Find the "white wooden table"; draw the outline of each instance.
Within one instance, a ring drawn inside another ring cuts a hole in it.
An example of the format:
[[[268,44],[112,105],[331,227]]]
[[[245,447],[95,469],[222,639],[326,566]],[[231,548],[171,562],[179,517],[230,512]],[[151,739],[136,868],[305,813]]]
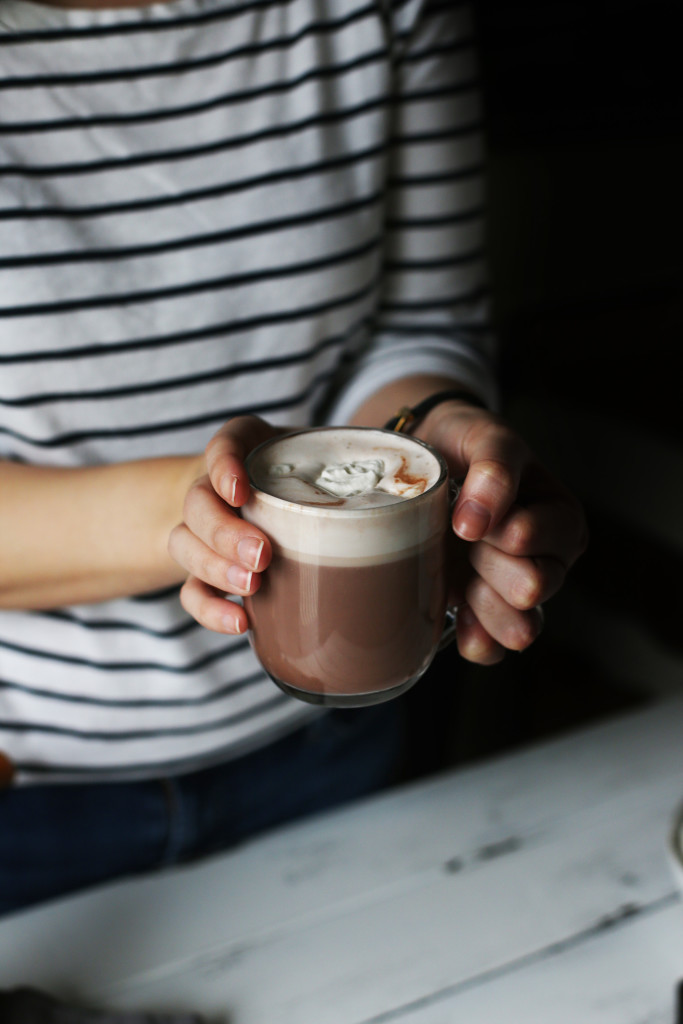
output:
[[[683,796],[683,700],[677,699],[512,755],[421,782],[303,824],[290,826],[198,866],[173,870],[155,878],[121,883],[7,918],[0,925],[0,988],[31,983],[65,999],[96,1007],[201,1011],[211,1024],[606,1024],[674,1024],[674,987],[683,974],[683,913],[665,843],[672,815]]]

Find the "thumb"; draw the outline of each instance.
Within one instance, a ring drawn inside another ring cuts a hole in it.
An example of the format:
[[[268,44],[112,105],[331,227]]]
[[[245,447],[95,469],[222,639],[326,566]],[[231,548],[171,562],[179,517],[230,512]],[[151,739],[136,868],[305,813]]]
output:
[[[505,515],[517,497],[521,477],[531,455],[525,444],[514,432],[501,424],[490,421],[468,432],[461,450],[461,457],[467,467],[466,476],[453,512],[453,527],[456,534],[466,541],[477,541],[483,538]]]

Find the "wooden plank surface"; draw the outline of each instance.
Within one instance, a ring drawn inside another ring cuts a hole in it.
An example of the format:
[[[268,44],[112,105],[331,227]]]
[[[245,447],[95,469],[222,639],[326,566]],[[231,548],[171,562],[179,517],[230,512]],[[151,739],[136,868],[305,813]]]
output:
[[[683,930],[683,909],[676,897],[637,916],[621,918],[608,928],[575,936],[566,943],[539,951],[536,955],[501,965],[493,971],[472,978],[443,992],[432,994],[412,1007],[406,1006],[368,1019],[362,1024],[490,1024],[504,1021],[516,1024],[675,1024],[675,986],[683,976],[681,951]]]
[[[672,1020],[673,984],[683,973],[683,915],[664,847],[670,818],[683,795],[683,701],[676,700],[486,764],[450,773],[277,832],[203,864],[123,884],[8,918],[0,926],[0,986],[31,982],[63,996],[100,1005],[157,1009],[197,1009],[226,1024],[353,1024],[386,1021],[425,1024],[505,1020],[549,1024],[641,1024]],[[564,993],[563,1016],[551,1005],[554,988]],[[633,1014],[617,1016],[620,1000],[633,1004]]]

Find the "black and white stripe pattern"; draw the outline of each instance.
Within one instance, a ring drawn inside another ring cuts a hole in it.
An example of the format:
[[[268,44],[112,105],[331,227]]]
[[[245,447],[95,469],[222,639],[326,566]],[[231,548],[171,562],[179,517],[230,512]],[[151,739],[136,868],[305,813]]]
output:
[[[450,0],[337,0],[186,0],[116,11],[65,10],[6,0],[0,6],[0,457],[66,467],[201,450],[217,427],[234,414],[251,410],[282,424],[309,422],[323,406],[344,419],[373,388],[413,371],[454,373],[491,399],[483,250],[482,141],[471,21],[468,9]],[[45,613],[0,613],[0,743],[29,780],[172,771],[242,750],[302,720],[311,712],[284,697],[263,677],[245,640],[210,634],[186,619],[175,592]]]

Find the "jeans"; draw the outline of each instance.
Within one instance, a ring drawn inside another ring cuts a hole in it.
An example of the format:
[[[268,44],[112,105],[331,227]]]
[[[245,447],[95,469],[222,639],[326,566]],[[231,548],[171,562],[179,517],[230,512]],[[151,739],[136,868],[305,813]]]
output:
[[[186,775],[145,781],[16,787],[0,791],[0,914],[113,879],[162,868],[229,847],[272,826],[337,805],[392,783],[400,765],[403,729],[401,702],[391,702],[366,709],[329,711],[298,731],[243,757]]]

